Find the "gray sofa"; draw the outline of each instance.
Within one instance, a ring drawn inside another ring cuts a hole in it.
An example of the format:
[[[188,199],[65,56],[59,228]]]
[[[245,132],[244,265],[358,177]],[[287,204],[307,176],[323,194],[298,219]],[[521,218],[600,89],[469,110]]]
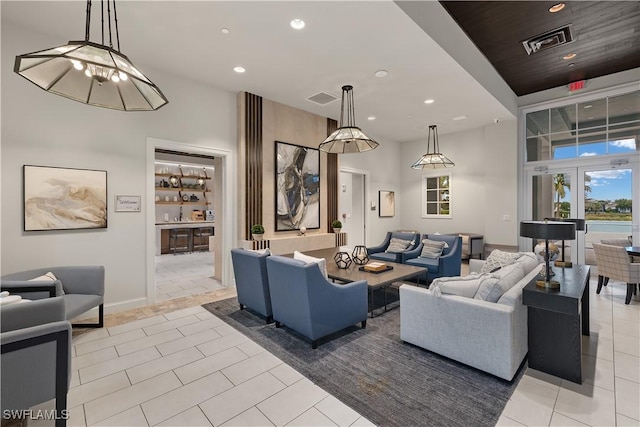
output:
[[[400,290],[401,322],[401,336],[402,340],[510,381],[513,377],[528,351],[527,307],[522,304],[522,288],[538,275],[541,266],[532,252],[520,255],[513,267],[504,267],[505,275],[520,269],[521,278],[494,302],[472,297],[473,289],[458,291],[462,294],[468,292],[467,296],[448,294],[445,286],[438,288],[438,280],[449,286],[456,285],[451,278],[437,279],[430,290],[409,285],[401,285]],[[489,277],[499,274],[495,273],[473,274],[459,279],[462,287],[467,286],[465,281],[478,277]],[[470,264],[470,273],[478,273],[486,261],[471,259]]]
[[[73,327],[103,327],[104,323],[103,319],[104,315],[104,289],[105,271],[103,266],[62,266],[42,268],[18,272],[5,275],[0,279],[0,286],[1,290],[19,295],[26,299],[34,300],[56,296],[61,296],[65,303],[66,320],[70,320],[95,307],[99,308],[98,323],[84,324],[74,323]],[[48,281],[34,281],[30,280],[44,275],[51,271],[58,280],[54,282]]]

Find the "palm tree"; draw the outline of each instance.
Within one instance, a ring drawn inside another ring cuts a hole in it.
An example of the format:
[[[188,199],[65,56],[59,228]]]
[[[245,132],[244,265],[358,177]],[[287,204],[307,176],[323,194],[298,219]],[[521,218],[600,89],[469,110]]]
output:
[[[553,180],[553,186],[555,193],[556,197],[554,209],[554,218],[561,218],[560,207],[561,201],[566,195],[565,188],[570,189],[570,184],[565,181],[565,176],[563,173],[554,175]]]

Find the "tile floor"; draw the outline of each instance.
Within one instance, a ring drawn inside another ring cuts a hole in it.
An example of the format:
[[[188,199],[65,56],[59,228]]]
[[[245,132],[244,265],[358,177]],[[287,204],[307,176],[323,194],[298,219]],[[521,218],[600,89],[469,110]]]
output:
[[[223,289],[207,294],[177,298],[153,306],[105,317],[106,328],[100,330],[74,331],[72,368],[73,376],[69,399],[71,418],[69,425],[137,426],[284,425],[371,425],[369,421],[331,396],[259,346],[200,307],[202,303],[235,295],[233,289]],[[599,295],[595,295],[596,282],[591,280],[591,337],[583,337],[583,367],[586,377],[583,385],[579,385],[529,369],[523,377],[498,422],[497,426],[640,426],[640,297],[635,297],[630,305],[624,305],[625,286],[613,281]],[[45,421],[29,421],[32,427],[47,425]],[[54,403],[50,402],[34,409],[52,408]]]
[[[214,273],[213,256],[212,252],[194,252],[190,253],[167,254],[156,257],[156,301],[165,301],[173,298],[206,293],[217,289],[221,289],[222,285],[219,281],[212,278]]]

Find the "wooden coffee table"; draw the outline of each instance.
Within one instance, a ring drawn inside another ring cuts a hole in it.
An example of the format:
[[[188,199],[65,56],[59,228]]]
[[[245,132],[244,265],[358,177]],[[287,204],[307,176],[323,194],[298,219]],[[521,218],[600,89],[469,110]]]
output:
[[[319,258],[324,258],[326,261],[327,272],[330,279],[346,283],[362,280],[367,281],[369,294],[369,309],[370,317],[374,317],[372,312],[376,309],[381,307],[374,307],[374,292],[379,291],[384,291],[384,311],[387,312],[387,304],[394,301],[387,301],[387,290],[393,283],[412,278],[416,278],[426,273],[427,269],[398,263],[388,262],[384,263],[394,268],[391,270],[379,273],[368,272],[358,270],[362,266],[354,263],[352,263],[348,269],[342,269],[338,268],[334,260],[334,256],[340,251],[339,248],[324,249],[304,252],[307,255]]]

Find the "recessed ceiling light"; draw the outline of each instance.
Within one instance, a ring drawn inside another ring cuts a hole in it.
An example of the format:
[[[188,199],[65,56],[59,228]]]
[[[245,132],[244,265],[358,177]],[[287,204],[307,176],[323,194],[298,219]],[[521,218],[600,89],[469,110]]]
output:
[[[227,28],[221,28],[221,32],[224,34],[229,34],[230,32],[231,31]]]
[[[369,116],[368,119],[370,121],[372,121],[376,119],[376,117],[374,116]]]
[[[568,67],[572,67],[575,66],[575,63],[572,63],[568,64]]]
[[[243,73],[247,70],[245,68],[240,66],[237,66],[232,69],[237,73]]]
[[[302,19],[296,18],[291,21],[290,22],[290,26],[295,29],[298,30],[302,29],[304,28],[306,24],[305,23]]]
[[[576,57],[576,54],[575,53],[572,53],[568,54],[564,56],[563,57],[564,60],[567,60],[572,59]]]
[[[557,3],[549,8],[548,11],[551,13],[555,13],[560,11],[564,9],[566,5],[565,3]]]
[[[464,115],[456,117],[455,117],[451,120],[460,121],[458,120],[463,120],[468,118],[468,116]]]
[[[595,117],[592,116],[588,117],[588,120],[593,120],[594,118]]]
[[[428,99],[423,102],[426,104],[431,104],[435,102],[434,99]]]
[[[375,72],[374,75],[379,78],[386,77],[388,75],[388,71],[384,70],[379,70]]]
[[[585,105],[584,108],[587,109],[592,108],[592,105]]]

